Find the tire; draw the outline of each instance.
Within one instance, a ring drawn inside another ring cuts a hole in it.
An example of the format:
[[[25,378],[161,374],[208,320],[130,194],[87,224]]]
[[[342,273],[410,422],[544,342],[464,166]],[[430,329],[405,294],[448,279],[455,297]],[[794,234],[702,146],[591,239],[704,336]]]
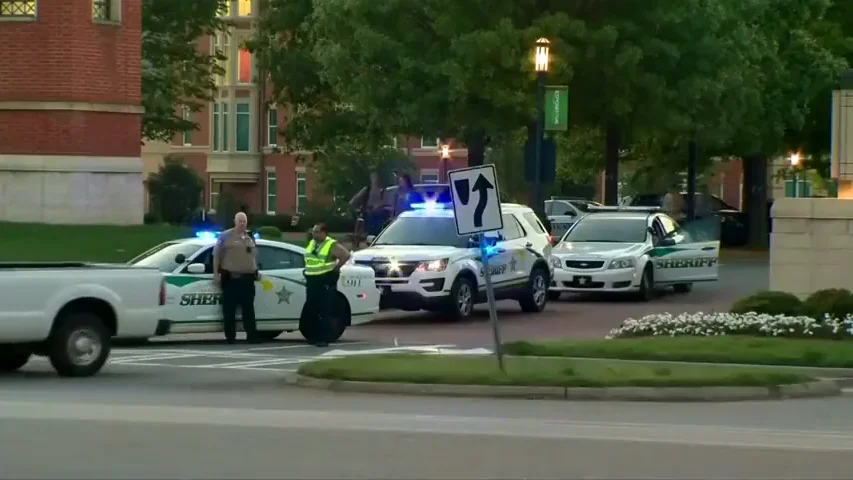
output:
[[[100,318],[93,314],[87,313],[75,313],[59,319],[58,323],[48,340],[48,357],[51,364],[60,377],[89,377],[99,372],[109,357],[111,349],[111,335]]]
[[[548,294],[548,299],[552,301],[557,301],[561,299],[562,293],[563,292],[555,291],[549,291]]]
[[[673,285],[673,288],[676,293],[688,293],[692,291],[693,284],[689,283],[685,283],[687,284],[677,284]]]
[[[277,331],[271,330],[260,330],[256,332],[256,336],[260,339],[266,341],[271,341],[275,339],[279,336],[285,331],[281,330]]]
[[[539,313],[544,310],[549,298],[548,291],[549,280],[547,271],[541,268],[534,268],[529,277],[525,292],[519,300],[520,307],[524,313]]]
[[[330,313],[324,320],[323,325],[303,325],[300,321],[299,331],[307,342],[311,344],[328,344],[336,342],[343,334],[347,326],[350,322],[350,310],[346,298],[341,294],[336,292],[333,297],[331,306],[329,309]]]
[[[652,269],[647,267],[644,271],[639,290],[638,295],[639,300],[645,302],[651,301],[655,296],[654,282]]]
[[[0,354],[0,373],[7,373],[16,372],[28,363],[32,355],[31,352],[11,349],[13,350],[1,353]]]
[[[471,316],[475,304],[477,292],[476,286],[470,279],[463,277],[457,277],[452,286],[447,307],[447,311],[451,318],[457,321],[462,320]]]

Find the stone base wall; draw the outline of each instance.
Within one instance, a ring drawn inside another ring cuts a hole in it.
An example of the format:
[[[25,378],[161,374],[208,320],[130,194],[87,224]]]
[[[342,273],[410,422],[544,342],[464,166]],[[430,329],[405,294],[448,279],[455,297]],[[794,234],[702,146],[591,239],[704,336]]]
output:
[[[144,193],[141,158],[123,157],[79,157],[55,156],[0,155],[0,221],[63,224],[102,224],[133,225],[142,223],[144,211]]]
[[[853,290],[853,201],[834,198],[778,198],[774,203],[771,212],[773,227],[770,244],[770,289],[791,292],[803,298],[818,290],[830,288],[842,288]]]

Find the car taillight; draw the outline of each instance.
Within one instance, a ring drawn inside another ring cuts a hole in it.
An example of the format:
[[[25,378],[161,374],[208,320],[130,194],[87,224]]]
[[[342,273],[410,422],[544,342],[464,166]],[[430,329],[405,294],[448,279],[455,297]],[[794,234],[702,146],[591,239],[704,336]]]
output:
[[[159,305],[162,306],[166,304],[166,283],[165,278],[161,280],[161,283],[159,295]]]

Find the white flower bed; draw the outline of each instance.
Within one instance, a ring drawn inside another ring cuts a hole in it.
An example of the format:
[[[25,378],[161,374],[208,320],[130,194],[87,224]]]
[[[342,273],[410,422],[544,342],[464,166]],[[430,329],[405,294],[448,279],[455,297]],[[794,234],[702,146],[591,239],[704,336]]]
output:
[[[754,313],[739,314],[727,313],[707,313],[700,312],[674,315],[669,313],[648,315],[639,319],[629,318],[618,328],[611,330],[606,338],[645,337],[650,336],[710,336],[743,335],[777,337],[820,338],[853,338],[853,316],[849,315],[842,319],[828,317],[819,322],[810,317],[760,314]]]

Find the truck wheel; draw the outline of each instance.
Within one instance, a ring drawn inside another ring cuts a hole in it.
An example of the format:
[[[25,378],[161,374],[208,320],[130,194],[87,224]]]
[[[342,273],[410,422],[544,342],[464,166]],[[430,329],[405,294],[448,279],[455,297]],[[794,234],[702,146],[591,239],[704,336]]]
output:
[[[519,299],[520,306],[523,312],[528,313],[538,313],[543,311],[548,301],[548,287],[549,283],[548,276],[545,270],[541,268],[534,268],[529,277],[525,291]]]
[[[14,350],[0,353],[0,373],[6,373],[18,371],[21,368],[27,363],[31,357],[31,353],[26,351],[17,351]]]
[[[654,286],[653,274],[652,269],[647,267],[644,271],[642,277],[639,291],[637,295],[638,299],[643,302],[647,302],[654,299],[656,292]]]
[[[48,341],[48,356],[52,366],[61,377],[87,377],[98,373],[106,362],[110,354],[111,346],[111,336],[101,320],[95,315],[88,313],[74,313],[58,320],[59,324],[55,328]]]
[[[311,344],[329,344],[337,341],[342,336],[350,322],[351,315],[348,303],[345,297],[339,293],[334,293],[327,315],[323,320],[321,325],[305,325],[300,321],[299,330],[307,342]]]
[[[477,292],[476,288],[473,282],[467,278],[463,277],[458,277],[455,281],[451,289],[450,296],[448,300],[447,311],[453,320],[461,320],[468,317],[472,314]]]

